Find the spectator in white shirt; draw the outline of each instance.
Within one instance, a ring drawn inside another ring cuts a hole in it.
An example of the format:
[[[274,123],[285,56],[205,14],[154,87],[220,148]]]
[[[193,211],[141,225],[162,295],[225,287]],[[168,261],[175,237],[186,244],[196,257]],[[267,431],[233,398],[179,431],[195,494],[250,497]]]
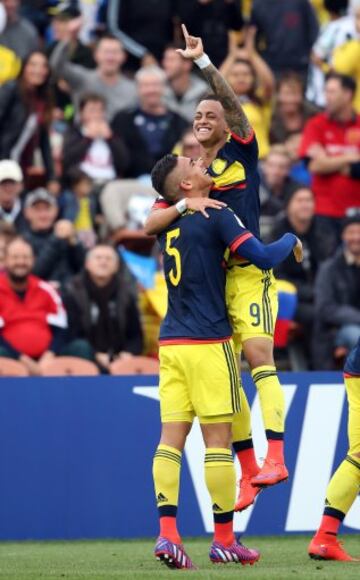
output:
[[[63,170],[65,182],[69,173],[74,167],[78,167],[97,184],[102,184],[122,176],[128,164],[129,158],[128,150],[121,137],[113,133],[106,118],[106,102],[101,95],[93,93],[84,94],[80,101],[80,109],[79,122],[70,127],[65,135],[63,151]]]

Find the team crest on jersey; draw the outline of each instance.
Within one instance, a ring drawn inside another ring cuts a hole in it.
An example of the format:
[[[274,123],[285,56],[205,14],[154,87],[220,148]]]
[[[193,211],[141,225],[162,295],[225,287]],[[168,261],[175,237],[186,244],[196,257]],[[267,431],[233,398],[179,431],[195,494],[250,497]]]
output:
[[[221,175],[224,171],[226,168],[228,163],[226,160],[218,158],[217,158],[212,162],[211,167],[211,168],[216,175]]]

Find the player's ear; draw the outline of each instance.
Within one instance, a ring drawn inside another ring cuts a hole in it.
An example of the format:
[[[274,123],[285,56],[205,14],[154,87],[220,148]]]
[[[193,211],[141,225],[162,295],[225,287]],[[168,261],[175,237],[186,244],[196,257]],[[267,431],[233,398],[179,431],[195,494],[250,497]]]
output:
[[[180,186],[182,190],[184,190],[188,191],[192,189],[192,183],[189,181],[184,179],[184,180],[181,181]]]

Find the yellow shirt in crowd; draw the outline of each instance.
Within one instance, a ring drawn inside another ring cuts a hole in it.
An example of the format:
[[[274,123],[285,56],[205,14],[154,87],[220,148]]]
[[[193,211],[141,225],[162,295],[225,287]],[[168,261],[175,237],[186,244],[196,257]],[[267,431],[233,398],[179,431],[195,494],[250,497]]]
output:
[[[259,147],[259,158],[262,159],[268,154],[270,147],[269,136],[271,119],[272,109],[271,105],[269,103],[262,105],[249,101],[245,101],[247,102],[241,103],[245,113],[255,133]]]
[[[337,72],[351,76],[357,83],[357,87],[354,100],[354,107],[358,114],[360,111],[360,40],[353,39],[335,49],[333,55],[333,67]]]
[[[79,210],[78,214],[74,223],[76,231],[86,231],[92,229],[92,221],[90,207],[90,201],[88,197],[84,197],[79,200]]]
[[[143,332],[144,346],[143,354],[146,356],[157,356],[158,352],[158,343],[160,327],[162,321],[166,314],[167,308],[167,288],[163,272],[157,272],[155,276],[154,287],[150,289],[144,289],[139,294],[139,308],[141,316]]]

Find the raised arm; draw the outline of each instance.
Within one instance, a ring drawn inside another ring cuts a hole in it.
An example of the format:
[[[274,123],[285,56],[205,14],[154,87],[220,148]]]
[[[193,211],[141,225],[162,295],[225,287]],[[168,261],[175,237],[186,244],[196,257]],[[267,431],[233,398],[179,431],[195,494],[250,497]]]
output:
[[[204,52],[202,41],[200,37],[194,37],[189,34],[184,24],[182,24],[182,29],[186,44],[185,50],[179,49],[177,50],[183,57],[194,61],[201,70],[204,77],[207,81],[213,91],[220,100],[225,112],[225,117],[230,130],[238,135],[243,139],[247,139],[252,133],[252,128],[244,112],[236,95],[230,86]]]
[[[66,38],[58,43],[51,54],[50,61],[50,65],[55,78],[59,79],[60,78],[68,82],[72,89],[80,89],[86,81],[89,70],[83,67],[70,62],[71,53],[73,45],[73,39],[76,38],[80,30],[82,23],[81,17],[71,20],[67,25]]]

